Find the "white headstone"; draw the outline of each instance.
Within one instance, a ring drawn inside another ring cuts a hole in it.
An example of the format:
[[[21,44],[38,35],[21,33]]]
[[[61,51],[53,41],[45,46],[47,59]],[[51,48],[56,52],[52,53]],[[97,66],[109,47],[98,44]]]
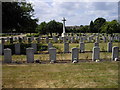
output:
[[[34,61],[34,52],[33,48],[26,48],[27,61],[27,63],[33,63]]]
[[[85,43],[84,42],[80,42],[80,51],[82,54],[85,50]]]
[[[112,52],[112,42],[108,42],[108,46],[107,50],[108,52]]]
[[[93,47],[93,52],[92,57],[92,61],[99,60],[100,58],[100,48],[98,47]]]
[[[52,63],[56,62],[56,48],[52,48],[54,47],[50,48],[49,49],[49,54],[50,62],[54,62]]]
[[[79,57],[79,52],[78,48],[72,48],[72,63],[75,59],[75,61],[78,61]]]
[[[64,43],[64,53],[69,53],[69,43]]]
[[[112,60],[115,60],[116,57],[118,60],[119,56],[119,47],[114,46],[112,49]]]

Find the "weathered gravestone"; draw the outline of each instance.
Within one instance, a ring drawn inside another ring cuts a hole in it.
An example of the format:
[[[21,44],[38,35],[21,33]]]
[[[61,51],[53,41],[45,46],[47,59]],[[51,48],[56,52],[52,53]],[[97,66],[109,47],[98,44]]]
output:
[[[79,36],[76,36],[76,40],[79,40],[80,39]]]
[[[103,41],[106,42],[107,40],[105,36],[103,36]]]
[[[96,42],[99,43],[100,42],[99,37],[98,35],[96,38]]]
[[[64,44],[67,40],[66,37],[62,37],[63,41]]]
[[[108,42],[108,46],[107,50],[108,52],[112,52],[112,42]]]
[[[53,47],[53,44],[52,43],[48,43],[48,51],[49,53],[49,49]]]
[[[110,36],[109,38],[109,42],[113,42],[113,37]]]
[[[73,61],[78,62],[79,56],[79,52],[78,48],[72,48],[72,63]]]
[[[34,49],[32,48],[26,48],[26,53],[27,59],[27,63],[33,63],[34,61]]]
[[[75,43],[75,38],[73,37],[75,36],[71,37],[71,43]]]
[[[52,63],[56,62],[56,48],[52,48],[54,47],[50,48],[49,49],[49,54],[50,62]]]
[[[83,53],[85,49],[85,43],[84,42],[80,42],[80,52]]]
[[[54,35],[53,40],[56,44],[57,40],[57,37],[55,36]]]
[[[32,49],[33,47],[34,53],[37,53],[37,47],[36,43],[32,43],[31,45]]]
[[[80,37],[80,42],[84,42],[84,38],[82,37]]]
[[[4,46],[1,42],[0,44],[0,55],[2,55],[4,51]]]
[[[46,37],[46,43],[49,43],[49,37]]]
[[[64,43],[64,53],[69,53],[69,43]]]
[[[88,42],[92,42],[92,37],[90,35],[88,38]]]
[[[12,61],[12,54],[11,49],[7,48],[8,49],[4,49],[4,63],[11,63]]]
[[[71,41],[71,37],[69,35],[68,39],[69,43]]]
[[[31,36],[31,42],[34,41],[34,36]]]
[[[16,43],[15,46],[15,54],[19,55],[20,53],[20,43]]]
[[[59,36],[59,40],[62,40],[62,38],[63,37]]]
[[[114,46],[112,49],[112,60],[115,60],[116,57],[118,60],[119,56],[119,47]]]
[[[95,42],[94,45],[94,47],[99,47],[99,43]]]
[[[92,60],[93,61],[101,59],[100,58],[100,48],[98,47],[93,47]]]

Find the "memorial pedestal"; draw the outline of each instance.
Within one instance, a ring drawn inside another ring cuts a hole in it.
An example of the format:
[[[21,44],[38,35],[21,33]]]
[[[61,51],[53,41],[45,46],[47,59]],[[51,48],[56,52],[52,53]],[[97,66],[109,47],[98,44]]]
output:
[[[66,37],[66,33],[62,33],[62,37]]]

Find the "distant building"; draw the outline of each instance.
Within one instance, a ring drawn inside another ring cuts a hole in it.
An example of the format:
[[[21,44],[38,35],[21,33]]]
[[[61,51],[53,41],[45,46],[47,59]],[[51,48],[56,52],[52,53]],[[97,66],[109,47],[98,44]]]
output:
[[[66,29],[73,29],[71,30],[75,29],[79,29],[81,27],[79,26],[66,26]]]

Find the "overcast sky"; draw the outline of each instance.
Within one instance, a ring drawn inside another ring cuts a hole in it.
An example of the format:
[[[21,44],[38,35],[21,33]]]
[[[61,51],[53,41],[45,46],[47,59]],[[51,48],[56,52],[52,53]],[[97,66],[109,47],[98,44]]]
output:
[[[35,13],[35,17],[39,18],[39,23],[43,22],[44,21],[49,22],[47,21],[54,20],[61,22],[62,18],[65,17],[67,21],[66,20],[66,25],[68,26],[79,25],[77,26],[84,25],[88,25],[92,19],[93,20],[94,20],[99,17],[102,17],[109,21],[113,20],[114,19],[118,19],[118,2],[114,1],[116,2],[111,1],[113,2],[100,2],[102,1],[96,2],[97,1],[93,2],[77,2],[77,1],[75,2],[71,1],[67,2],[59,0],[60,1],[54,0],[49,0],[45,1],[35,0],[34,1],[32,0],[32,4],[34,5]]]

